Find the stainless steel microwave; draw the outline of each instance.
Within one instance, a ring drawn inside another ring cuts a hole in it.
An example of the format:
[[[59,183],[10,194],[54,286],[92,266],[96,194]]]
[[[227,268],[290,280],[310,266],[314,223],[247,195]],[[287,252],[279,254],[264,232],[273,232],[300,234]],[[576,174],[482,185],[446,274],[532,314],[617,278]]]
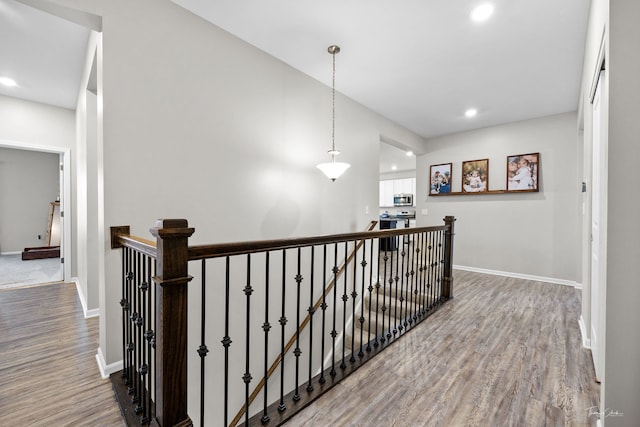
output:
[[[393,196],[393,200],[394,206],[413,206],[413,195],[404,193],[402,194],[396,194]]]

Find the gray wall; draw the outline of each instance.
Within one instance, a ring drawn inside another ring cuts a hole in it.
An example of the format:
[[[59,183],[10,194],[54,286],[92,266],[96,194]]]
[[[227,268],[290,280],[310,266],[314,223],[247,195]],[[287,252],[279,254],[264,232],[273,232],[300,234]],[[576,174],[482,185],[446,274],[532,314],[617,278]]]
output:
[[[640,325],[640,311],[637,306],[640,301],[640,246],[637,241],[640,236],[640,223],[637,216],[640,211],[639,192],[631,177],[638,168],[640,149],[638,138],[640,131],[637,108],[640,97],[640,53],[637,42],[640,38],[640,27],[637,20],[640,15],[640,1],[610,1],[608,33],[609,111],[608,136],[609,149],[608,186],[608,218],[606,306],[605,373],[603,407],[620,412],[623,416],[605,418],[605,426],[622,426],[637,425],[640,418],[640,336],[637,332]]]
[[[15,252],[20,252],[26,247],[34,247],[47,245],[46,239],[49,217],[50,202],[56,201],[59,194],[59,155],[57,154],[0,147],[0,253]]]
[[[576,215],[578,190],[576,170],[577,160],[576,112],[547,117],[434,138],[427,141],[426,154],[419,156],[417,164],[417,225],[429,225],[449,214],[457,217],[454,263],[460,266],[529,275],[572,282],[577,279],[576,256],[579,226]],[[540,152],[540,176],[538,193],[427,197],[430,165],[453,163],[452,191],[461,191],[461,163],[466,160],[489,158],[489,188],[495,190],[506,189],[506,156],[511,155]],[[428,216],[422,214],[423,208],[428,210]]]

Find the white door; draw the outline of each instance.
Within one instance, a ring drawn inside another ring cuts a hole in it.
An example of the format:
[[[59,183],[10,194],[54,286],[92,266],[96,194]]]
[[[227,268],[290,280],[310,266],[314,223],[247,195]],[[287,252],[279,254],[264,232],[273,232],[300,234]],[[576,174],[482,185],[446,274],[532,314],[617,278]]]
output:
[[[591,261],[591,349],[597,379],[602,379],[604,363],[603,356],[605,307],[604,303],[606,284],[606,218],[607,196],[607,142],[606,135],[603,131],[603,124],[605,119],[603,102],[605,89],[604,84],[604,69],[600,74],[592,103],[593,119],[592,136],[593,134],[592,187]]]

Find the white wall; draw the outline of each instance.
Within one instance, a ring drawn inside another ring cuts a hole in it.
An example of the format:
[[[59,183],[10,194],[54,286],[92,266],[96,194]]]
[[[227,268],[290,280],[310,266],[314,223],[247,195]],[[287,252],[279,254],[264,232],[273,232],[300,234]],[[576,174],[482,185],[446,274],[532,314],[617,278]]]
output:
[[[48,230],[50,203],[57,200],[59,196],[59,154],[0,147],[0,253],[22,252],[26,247],[48,246],[46,239]]]
[[[579,231],[575,208],[579,189],[576,179],[576,113],[562,114],[430,139],[426,144],[426,154],[419,156],[417,164],[417,225],[430,225],[451,214],[457,218],[454,263],[459,266],[521,274],[572,282],[577,278],[575,256]],[[539,193],[482,195],[462,195],[427,197],[430,165],[453,163],[452,191],[461,191],[461,163],[466,160],[489,158],[489,189],[503,191],[506,187],[506,156],[511,155],[540,152]],[[422,209],[428,209],[428,216],[422,215]]]
[[[75,183],[74,190],[74,209],[77,227],[74,243],[74,248],[77,260],[76,265],[75,275],[86,316],[91,316],[99,314],[100,276],[101,271],[99,261],[105,250],[100,251],[101,245],[99,238],[104,226],[99,220],[102,216],[99,210],[99,201],[98,176],[101,175],[102,157],[98,149],[98,138],[99,134],[98,117],[99,102],[95,90],[89,82],[93,70],[98,48],[100,37],[99,33],[92,32],[88,43],[86,60],[80,87],[76,111],[77,140],[74,161]]]
[[[71,148],[75,142],[74,112],[71,110],[0,95],[0,140],[11,141],[28,146],[36,145],[40,147],[54,149]]]
[[[232,241],[362,230],[369,221],[377,217],[378,191],[378,146],[381,133],[412,147],[420,147],[423,139],[338,94],[336,101],[336,144],[342,152],[341,159],[352,165],[345,175],[333,184],[314,167],[326,159],[331,137],[331,89],[165,0],[122,1],[95,1],[96,10],[103,18],[102,70],[105,78],[98,78],[98,99],[104,100],[96,121],[104,126],[103,157],[99,160],[104,169],[104,234],[112,225],[131,225],[132,233],[149,238],[148,230],[158,218],[185,218],[197,229],[191,243]],[[110,250],[105,238],[100,246],[106,250],[105,296],[101,303],[101,350],[108,365],[121,358],[120,317],[120,252]],[[56,3],[90,9],[85,2],[68,0]]]
[[[637,241],[640,234],[640,223],[638,219],[640,204],[638,193],[629,177],[636,171],[640,152],[638,141],[640,130],[637,107],[640,96],[640,52],[637,47],[637,42],[640,38],[640,28],[637,24],[640,13],[640,3],[631,1],[609,1],[608,48],[607,57],[609,80],[608,145],[608,218],[606,306],[605,379],[603,390],[602,407],[619,411],[623,416],[605,418],[605,426],[621,426],[636,425],[640,419],[640,335],[630,331],[637,331],[640,326],[640,311],[637,306],[640,299],[640,246]]]

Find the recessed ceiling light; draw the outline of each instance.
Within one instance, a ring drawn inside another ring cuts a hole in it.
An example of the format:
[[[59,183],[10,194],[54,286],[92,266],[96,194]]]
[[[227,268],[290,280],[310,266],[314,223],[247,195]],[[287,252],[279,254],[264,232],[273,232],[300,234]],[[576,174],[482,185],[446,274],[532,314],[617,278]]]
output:
[[[475,109],[467,109],[469,110],[465,111],[465,116],[469,118],[475,117],[477,114],[477,110]]]
[[[492,14],[495,7],[491,4],[483,4],[473,9],[473,10],[470,16],[472,20],[477,22],[487,20]]]
[[[17,84],[13,79],[6,77],[0,77],[0,84],[10,87],[14,87],[18,85]]]
[[[406,154],[408,156],[412,156],[415,154],[411,151],[407,151]]]
[[[391,168],[393,170],[397,170],[397,166],[396,165],[392,165]]]

